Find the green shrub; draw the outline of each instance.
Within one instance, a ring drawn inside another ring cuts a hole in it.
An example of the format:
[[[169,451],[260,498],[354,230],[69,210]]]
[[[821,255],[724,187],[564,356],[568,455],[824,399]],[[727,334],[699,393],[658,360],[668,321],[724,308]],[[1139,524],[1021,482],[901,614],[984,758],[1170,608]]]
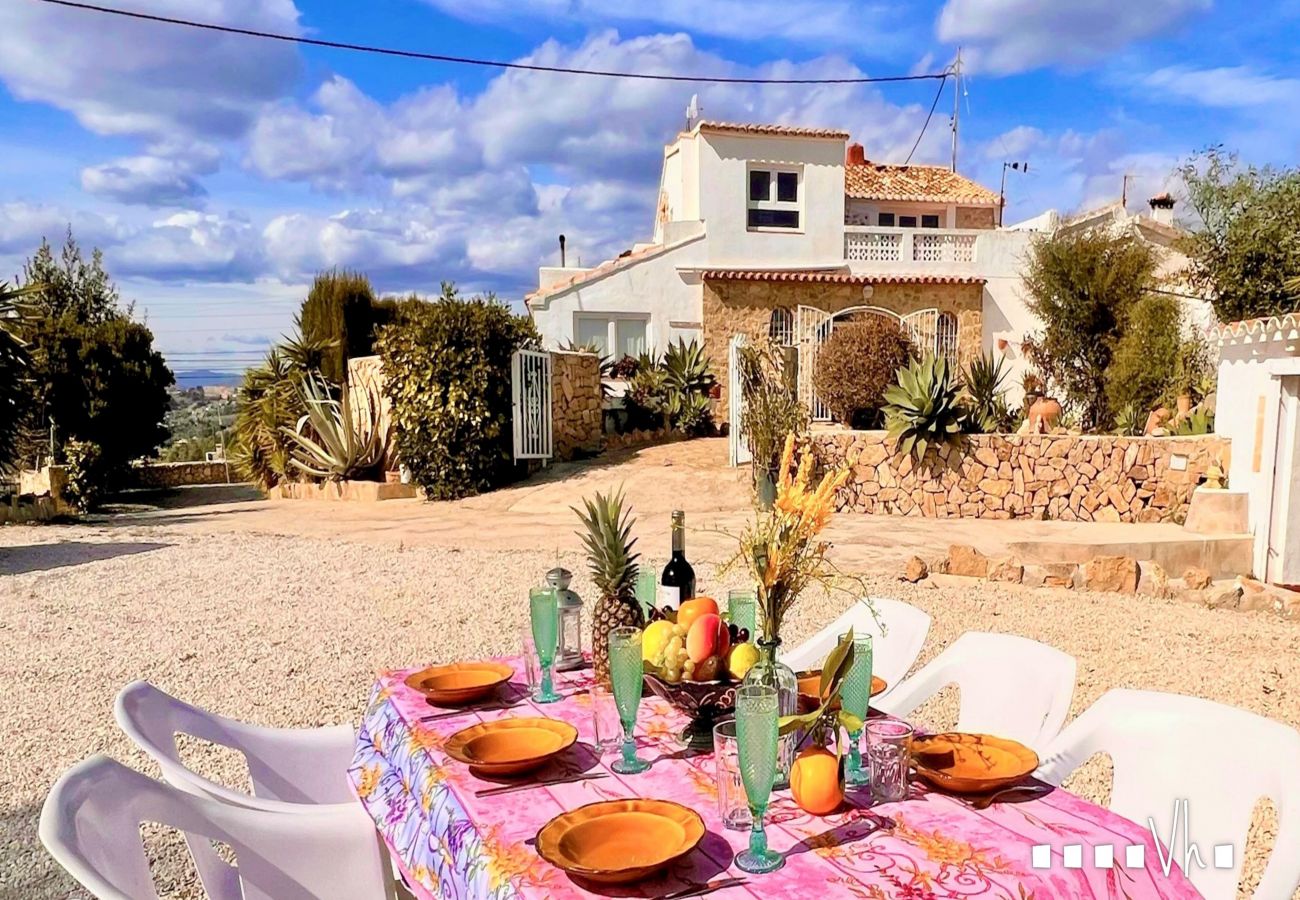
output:
[[[740,427],[750,447],[756,479],[762,473],[775,473],[787,434],[804,435],[809,427],[809,415],[785,369],[783,351],[769,337],[751,344],[742,345],[738,354],[738,378],[743,398],[740,423],[731,423],[731,427]]]
[[[812,381],[817,396],[840,422],[853,427],[874,427],[878,425],[885,391],[894,381],[896,372],[908,362],[912,354],[912,345],[906,333],[894,322],[882,316],[869,315],[860,320],[836,325],[831,335],[818,351]]]
[[[897,383],[885,391],[885,414],[890,438],[897,443],[898,451],[904,455],[912,454],[917,460],[924,460],[928,448],[958,441],[961,435],[964,413],[959,400],[959,390],[950,377],[945,359],[928,352],[924,358],[899,369],[897,373]]]
[[[713,428],[711,397],[716,384],[709,361],[695,340],[688,344],[680,340],[671,346],[660,361],[644,353],[630,365],[624,365],[622,370],[631,372],[624,398],[624,408],[627,414],[626,429],[650,429],[669,428],[692,435],[709,434]],[[631,361],[632,357],[624,357],[624,363]]]
[[[965,430],[969,433],[992,433],[1009,431],[1014,417],[1005,400],[1005,393],[1002,386],[1007,374],[1003,358],[995,359],[990,352],[972,359],[962,372],[962,387],[969,401]]]
[[[334,384],[344,384],[347,378],[347,361],[352,358],[373,355],[377,329],[394,321],[400,301],[392,299],[377,300],[369,280],[364,274],[346,270],[334,269],[317,275],[297,317],[297,328],[304,342],[324,349],[324,356],[318,368],[327,380]]]
[[[61,448],[62,461],[67,479],[63,497],[72,505],[83,512],[95,509],[109,492],[111,485],[121,481],[124,466],[115,465],[105,458],[101,448],[93,442],[70,439]]]
[[[511,356],[519,348],[536,348],[541,342],[531,321],[490,298],[461,299],[452,292],[436,303],[402,303],[397,321],[380,329],[377,341],[397,432],[398,455],[432,499],[453,499],[489,490],[506,481],[512,474],[511,385]]]
[[[1105,374],[1107,400],[1111,410],[1118,411],[1130,406],[1145,413],[1155,408],[1169,393],[1173,385],[1181,346],[1181,315],[1177,300],[1166,295],[1147,294],[1135,302],[1124,318],[1122,331],[1115,345],[1110,364]]]
[[[21,297],[30,291],[9,288],[5,283],[0,282],[0,476],[5,476],[17,458],[20,431],[27,411],[30,389],[30,364],[25,343],[18,333],[30,312]]]

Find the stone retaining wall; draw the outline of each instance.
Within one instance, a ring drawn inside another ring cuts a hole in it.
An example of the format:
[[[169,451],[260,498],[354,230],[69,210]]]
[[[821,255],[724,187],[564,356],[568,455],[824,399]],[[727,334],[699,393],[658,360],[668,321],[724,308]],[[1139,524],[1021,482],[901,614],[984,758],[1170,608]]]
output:
[[[172,463],[156,462],[134,466],[132,474],[132,486],[142,488],[163,488],[190,485],[204,485],[233,483],[239,480],[235,472],[222,462],[176,462]]]
[[[561,461],[598,454],[603,447],[602,398],[599,356],[589,353],[551,351],[552,371],[552,425],[554,460]]]
[[[1123,522],[1183,521],[1193,491],[1213,463],[1227,470],[1230,448],[1229,440],[1214,436],[1178,438],[1144,438],[1061,435],[973,435],[958,445],[930,451],[925,466],[918,468],[910,457],[897,457],[884,432],[832,431],[813,434],[817,457],[826,465],[848,464],[853,472],[839,496],[839,510],[932,517],[1021,518]]]

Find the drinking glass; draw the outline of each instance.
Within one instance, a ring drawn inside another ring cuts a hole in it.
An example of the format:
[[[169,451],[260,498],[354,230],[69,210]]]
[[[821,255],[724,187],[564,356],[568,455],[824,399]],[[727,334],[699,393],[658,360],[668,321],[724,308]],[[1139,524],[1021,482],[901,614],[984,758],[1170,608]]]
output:
[[[635,585],[635,596],[644,614],[648,616],[652,608],[656,605],[658,586],[657,568],[648,562],[642,564],[639,569]]]
[[[558,598],[555,589],[550,587],[535,587],[530,590],[530,618],[531,630],[540,668],[540,686],[532,698],[539,703],[549,703],[558,701],[562,698],[553,688],[552,671],[558,636]]]
[[[730,621],[740,629],[748,630],[750,642],[756,641],[756,596],[753,590],[731,590],[728,597],[728,610]]]
[[[866,726],[867,751],[870,768],[870,776],[874,798],[879,802],[892,802],[904,800],[907,795],[913,733],[912,726],[901,720],[890,718],[880,718],[868,722]]]
[[[521,630],[521,651],[522,663],[529,696],[535,694],[540,682],[540,675],[535,644],[532,636],[531,623],[527,623]]]
[[[602,755],[618,747],[622,739],[621,718],[613,693],[606,687],[596,684],[591,687],[589,693],[592,703],[593,724],[595,739],[594,743],[598,753]]]
[[[736,721],[729,718],[715,724],[713,731],[714,753],[719,809],[719,814],[725,827],[735,830],[749,830],[753,821],[749,808],[740,771]]]
[[[636,774],[651,768],[649,763],[637,757],[634,733],[637,713],[643,690],[642,630],[629,626],[622,626],[609,631],[609,663],[614,696],[623,730],[622,755],[611,767],[617,774]]]
[[[757,874],[772,872],[784,864],[783,856],[768,849],[763,821],[777,772],[778,723],[779,695],[776,688],[768,685],[743,685],[736,695],[736,721],[739,763],[742,781],[753,819],[748,850],[738,854],[735,861],[738,868],[748,873]]]
[[[869,705],[872,679],[873,651],[872,636],[867,635],[854,635],[853,644],[854,652],[853,663],[842,683],[840,697],[842,710],[865,722]],[[845,779],[847,784],[858,785],[869,783],[870,773],[863,769],[860,748],[861,729],[849,733],[850,751],[846,764]],[[846,639],[848,635],[840,635],[840,643]]]

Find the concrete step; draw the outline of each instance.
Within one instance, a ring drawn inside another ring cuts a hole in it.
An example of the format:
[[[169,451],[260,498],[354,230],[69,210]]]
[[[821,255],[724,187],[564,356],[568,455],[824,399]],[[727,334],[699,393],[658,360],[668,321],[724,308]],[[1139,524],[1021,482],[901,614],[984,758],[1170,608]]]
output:
[[[1217,579],[1251,574],[1253,562],[1253,537],[1249,534],[1195,534],[1171,527],[1167,533],[1157,536],[1145,535],[1127,540],[1112,540],[1110,536],[1094,538],[1077,535],[1059,539],[1032,539],[1008,543],[1009,551],[1023,562],[1041,565],[1051,563],[1085,563],[1093,558],[1105,556],[1127,556],[1140,560],[1154,560],[1172,577],[1179,577],[1190,567],[1205,568]]]

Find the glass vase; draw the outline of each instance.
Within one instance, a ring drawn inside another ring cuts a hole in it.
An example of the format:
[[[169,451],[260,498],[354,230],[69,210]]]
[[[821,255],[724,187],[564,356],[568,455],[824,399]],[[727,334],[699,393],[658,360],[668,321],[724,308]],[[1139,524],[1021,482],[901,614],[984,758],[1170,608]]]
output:
[[[774,640],[758,639],[759,660],[749,671],[743,682],[743,686],[762,685],[776,688],[778,695],[779,716],[795,715],[798,711],[798,683],[795,671],[777,659],[777,653],[781,643],[779,638]],[[792,733],[779,738],[776,782],[775,789],[783,789],[789,786],[789,778],[797,744],[797,735]]]

